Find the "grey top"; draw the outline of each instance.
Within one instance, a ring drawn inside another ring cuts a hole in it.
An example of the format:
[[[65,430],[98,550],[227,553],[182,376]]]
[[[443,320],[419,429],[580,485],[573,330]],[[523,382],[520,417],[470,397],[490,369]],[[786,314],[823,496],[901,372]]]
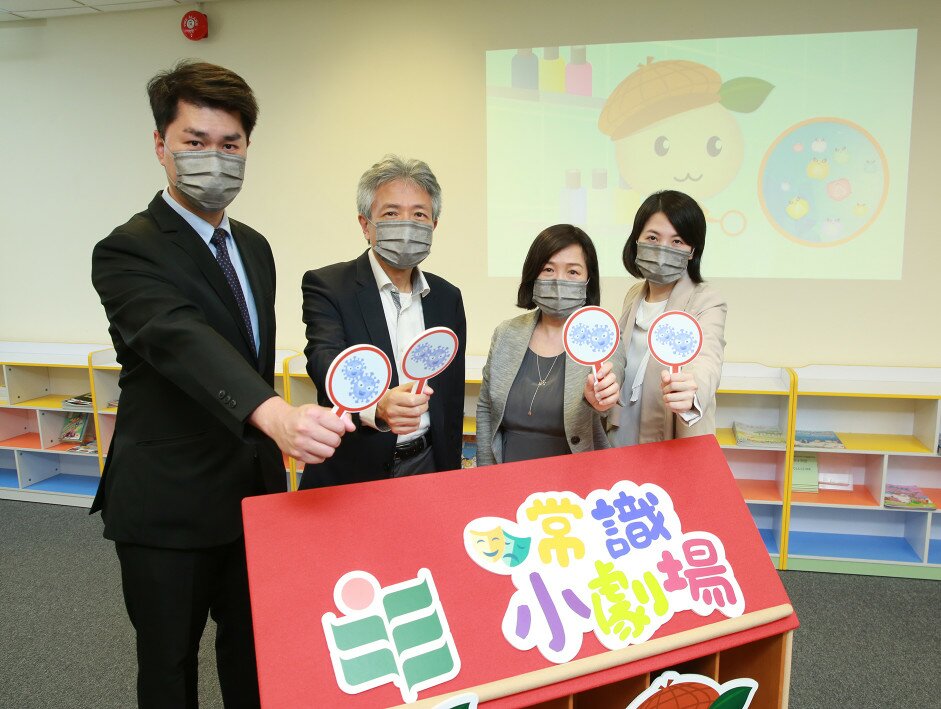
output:
[[[478,465],[483,466],[503,462],[503,431],[502,424],[509,391],[521,368],[533,332],[540,316],[539,310],[535,310],[503,322],[495,329],[487,361],[484,367],[477,408]],[[583,391],[590,369],[565,356],[560,359],[557,368],[564,364],[563,407],[565,435],[570,451],[574,453],[610,447],[599,415],[584,398]],[[613,370],[620,383],[624,375],[625,357],[623,343],[619,343],[618,349],[611,359]]]
[[[565,435],[563,406],[564,386],[564,352],[557,357],[540,357],[531,349],[527,349],[521,366],[508,394],[504,416],[501,426],[504,437],[504,463],[566,454],[570,451]]]

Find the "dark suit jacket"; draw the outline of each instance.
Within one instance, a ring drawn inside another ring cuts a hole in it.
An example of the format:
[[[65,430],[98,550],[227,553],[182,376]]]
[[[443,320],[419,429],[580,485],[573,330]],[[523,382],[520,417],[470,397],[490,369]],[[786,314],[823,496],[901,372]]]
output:
[[[283,460],[274,442],[245,422],[254,408],[275,394],[273,387],[275,327],[275,267],[270,247],[264,238],[249,227],[230,220],[232,235],[240,251],[258,312],[260,349],[257,357],[233,295],[220,266],[205,243],[158,193],[146,211],[139,213],[96,245],[92,259],[92,279],[110,322],[109,331],[121,365],[120,400],[113,439],[92,511],[102,510],[106,537],[120,542],[179,549],[209,547],[234,541],[242,534],[241,501],[244,496],[286,489]]]
[[[305,351],[308,373],[316,386],[320,405],[331,406],[324,387],[327,369],[338,353],[354,344],[370,343],[382,349],[393,363],[396,359],[383,310],[378,287],[368,259],[368,252],[364,252],[358,259],[306,272],[302,280],[303,314],[308,342]],[[459,336],[459,348],[456,357],[445,371],[429,382],[434,391],[429,402],[430,430],[436,469],[442,471],[460,468],[461,457],[465,363],[466,322],[460,290],[443,279],[423,271],[430,289],[429,295],[421,300],[425,328],[447,326]],[[334,455],[322,464],[305,466],[300,488],[309,488],[388,478],[397,436],[390,432],[381,432],[361,424],[358,415],[353,416],[357,431],[345,435]],[[397,372],[394,365],[391,387],[399,385]]]

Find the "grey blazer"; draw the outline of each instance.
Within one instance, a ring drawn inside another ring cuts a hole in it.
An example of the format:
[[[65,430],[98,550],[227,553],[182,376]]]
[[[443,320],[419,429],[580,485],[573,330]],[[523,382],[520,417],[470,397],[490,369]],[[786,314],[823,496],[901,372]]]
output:
[[[522,363],[532,335],[539,318],[539,311],[535,310],[503,322],[495,330],[485,366],[477,406],[477,460],[479,467],[503,462],[503,437],[500,428],[503,419],[508,394]],[[578,364],[566,355],[564,375],[564,428],[570,449],[574,453],[610,447],[601,420],[601,416],[584,398],[583,392],[586,378],[590,372],[590,367]],[[611,359],[614,373],[622,385],[625,366],[625,353],[622,342]]]

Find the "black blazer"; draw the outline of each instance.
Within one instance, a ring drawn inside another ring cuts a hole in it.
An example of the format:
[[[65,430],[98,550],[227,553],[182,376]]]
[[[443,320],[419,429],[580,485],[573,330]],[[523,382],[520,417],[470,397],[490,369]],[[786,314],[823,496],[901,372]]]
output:
[[[218,263],[204,241],[158,194],[147,208],[96,245],[92,258],[92,280],[106,312],[120,370],[121,393],[114,434],[92,511],[102,510],[107,539],[156,547],[188,549],[220,545],[236,540],[242,534],[241,501],[245,496],[286,489],[284,466],[276,444],[245,421],[254,409],[276,393],[273,388],[275,325],[275,267],[270,247],[262,235],[230,219],[232,234],[242,258],[258,311],[260,350],[257,357],[233,295]]]
[[[339,352],[354,344],[370,343],[382,349],[394,364],[396,358],[389,334],[377,284],[368,259],[368,252],[364,252],[358,259],[306,272],[302,280],[303,314],[308,342],[305,348],[308,372],[318,391],[319,404],[332,406],[324,391],[327,368]],[[465,369],[466,320],[460,290],[440,277],[423,272],[431,291],[421,302],[425,327],[445,326],[451,328],[459,337],[459,348],[454,360],[445,371],[430,381],[434,392],[429,403],[430,428],[436,470],[443,471],[460,468],[461,457]],[[390,432],[381,432],[361,424],[358,414],[353,416],[357,431],[345,435],[334,455],[323,463],[305,466],[300,488],[308,488],[367,481],[390,477],[391,464],[397,436]],[[400,382],[394,365],[391,388]]]

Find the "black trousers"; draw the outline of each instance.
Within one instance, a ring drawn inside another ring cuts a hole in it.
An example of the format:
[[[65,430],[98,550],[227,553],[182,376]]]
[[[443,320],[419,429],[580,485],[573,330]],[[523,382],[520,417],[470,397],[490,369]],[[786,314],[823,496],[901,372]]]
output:
[[[116,542],[116,550],[120,561],[125,604],[137,637],[138,676],[137,683],[138,704],[141,709],[194,709],[198,707],[197,678],[199,644],[209,614],[217,624],[216,649],[217,668],[224,705],[228,708],[260,707],[244,544],[241,538],[235,542],[218,547],[192,550],[163,549]]]

